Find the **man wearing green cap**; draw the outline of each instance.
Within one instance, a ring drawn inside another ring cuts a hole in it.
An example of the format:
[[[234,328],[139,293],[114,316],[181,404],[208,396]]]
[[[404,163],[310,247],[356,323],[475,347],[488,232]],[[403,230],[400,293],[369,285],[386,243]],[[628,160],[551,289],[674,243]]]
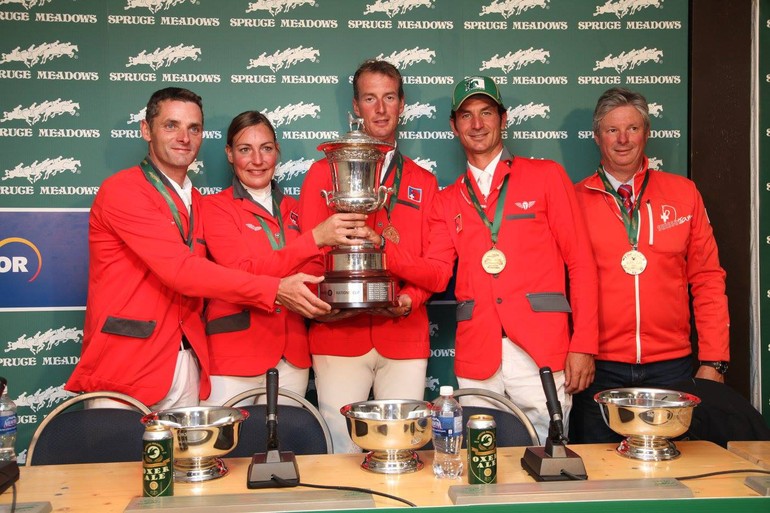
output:
[[[429,244],[425,257],[410,256],[391,243],[385,245],[390,271],[411,277],[414,284],[433,291],[445,290],[457,260],[456,288],[457,318],[455,369],[459,386],[489,389],[509,396],[531,419],[542,441],[548,435],[549,417],[539,374],[540,367],[552,368],[566,424],[573,394],[586,388],[594,378],[593,356],[597,351],[597,273],[585,224],[576,203],[573,185],[563,168],[553,161],[515,157],[503,146],[502,133],[507,124],[507,113],[496,85],[490,77],[472,76],[457,83],[452,98],[451,127],[466,152],[467,170],[452,184],[438,194],[430,217]],[[463,398],[464,404],[484,404],[483,399]]]

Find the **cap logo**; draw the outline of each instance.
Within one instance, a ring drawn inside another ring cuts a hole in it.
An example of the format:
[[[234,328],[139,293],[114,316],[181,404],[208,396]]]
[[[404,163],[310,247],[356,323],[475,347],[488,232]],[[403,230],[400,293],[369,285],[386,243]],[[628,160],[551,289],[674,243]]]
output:
[[[485,89],[485,84],[483,78],[477,77],[473,77],[468,79],[466,83],[466,92],[478,89]]]

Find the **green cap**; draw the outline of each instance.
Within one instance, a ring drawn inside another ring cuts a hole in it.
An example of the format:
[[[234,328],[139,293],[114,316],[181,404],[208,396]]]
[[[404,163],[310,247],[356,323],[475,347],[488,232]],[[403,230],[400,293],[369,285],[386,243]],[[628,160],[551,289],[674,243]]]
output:
[[[502,99],[498,88],[496,84],[490,77],[482,76],[470,76],[459,82],[455,87],[452,98],[452,112],[456,111],[465,100],[471,96],[478,94],[486,95],[493,99],[498,105],[503,106]]]

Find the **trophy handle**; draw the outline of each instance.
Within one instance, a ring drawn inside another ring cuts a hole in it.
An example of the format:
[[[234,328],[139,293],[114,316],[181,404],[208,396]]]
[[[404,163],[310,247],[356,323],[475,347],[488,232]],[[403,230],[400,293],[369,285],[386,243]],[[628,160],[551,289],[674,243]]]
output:
[[[327,207],[333,208],[334,204],[334,195],[333,191],[331,191],[321,190],[320,192],[321,196],[325,199]]]
[[[393,193],[392,187],[391,189],[383,185],[381,185],[378,189],[376,208],[375,210],[382,208],[387,200],[388,195]]]

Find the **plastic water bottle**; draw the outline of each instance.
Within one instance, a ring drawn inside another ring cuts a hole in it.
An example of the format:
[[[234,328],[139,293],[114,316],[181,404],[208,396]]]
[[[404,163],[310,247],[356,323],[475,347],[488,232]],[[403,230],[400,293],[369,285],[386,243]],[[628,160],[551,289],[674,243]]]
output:
[[[453,395],[453,388],[449,386],[440,386],[440,397],[435,400],[432,405],[432,439],[434,447],[434,456],[433,465],[434,475],[439,478],[448,478],[453,479],[462,475],[463,469],[463,463],[460,453],[463,436],[463,426],[462,407]]]
[[[9,397],[5,378],[0,378],[0,385],[3,389],[0,399],[0,461],[16,461],[15,445],[17,434],[17,409],[16,405]]]

